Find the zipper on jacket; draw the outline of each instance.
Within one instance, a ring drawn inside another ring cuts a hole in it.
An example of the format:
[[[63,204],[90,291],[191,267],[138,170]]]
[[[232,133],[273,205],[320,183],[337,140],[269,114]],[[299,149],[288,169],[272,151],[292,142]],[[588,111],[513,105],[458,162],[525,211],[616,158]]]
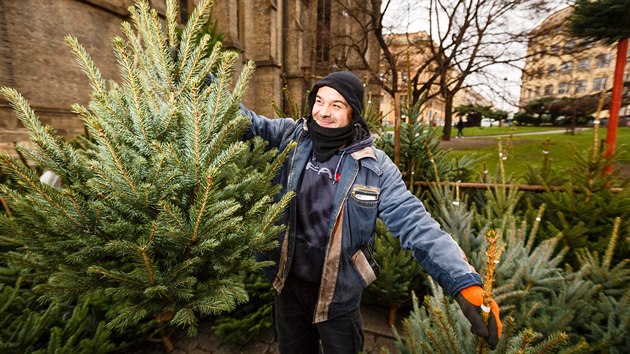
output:
[[[303,130],[300,135],[300,136],[297,141],[293,155],[291,161],[291,163],[289,171],[290,171],[287,182],[287,185],[290,189],[293,175],[294,175],[294,165],[297,153],[298,148],[299,146],[306,134],[306,131]]]
[[[326,251],[324,262],[324,267],[322,271],[322,278],[320,281],[320,286],[318,294],[318,298],[316,303],[315,310],[313,315],[314,323],[317,319],[318,310],[321,305],[321,298],[324,292],[324,276],[328,267],[328,262],[331,245],[330,241],[338,221],[339,216],[343,207],[340,205],[335,217],[335,223],[330,233],[328,238],[329,242]],[[347,200],[349,193],[358,175],[359,171],[359,166],[357,166],[357,169],[346,191],[344,191],[343,197],[341,200],[342,204]],[[355,160],[357,164],[361,164],[359,160]],[[343,239],[343,229],[341,233]],[[334,290],[332,295],[334,298]],[[328,316],[326,313],[326,320]],[[340,242],[344,242],[341,239]]]

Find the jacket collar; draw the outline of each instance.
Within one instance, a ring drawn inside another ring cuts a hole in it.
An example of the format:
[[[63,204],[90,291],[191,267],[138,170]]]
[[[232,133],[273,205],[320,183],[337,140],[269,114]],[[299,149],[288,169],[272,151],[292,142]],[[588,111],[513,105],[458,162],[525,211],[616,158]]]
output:
[[[352,157],[356,160],[360,160],[364,158],[371,158],[375,160],[376,160],[376,157],[374,151],[368,146],[366,146],[359,150],[352,153],[351,154]]]

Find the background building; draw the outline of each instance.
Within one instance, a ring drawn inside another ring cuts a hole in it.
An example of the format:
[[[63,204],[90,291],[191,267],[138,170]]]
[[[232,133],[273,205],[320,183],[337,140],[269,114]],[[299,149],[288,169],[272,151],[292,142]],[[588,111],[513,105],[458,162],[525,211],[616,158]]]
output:
[[[52,125],[63,135],[72,136],[83,132],[83,124],[69,108],[75,102],[85,106],[89,101],[90,86],[87,79],[63,42],[66,35],[75,35],[89,53],[105,79],[116,80],[118,71],[111,43],[113,36],[122,36],[120,25],[122,21],[129,20],[127,8],[133,5],[133,0],[57,0],[53,1],[33,0],[0,0],[0,85],[15,88],[24,96],[44,123]],[[306,92],[314,82],[331,71],[348,68],[363,78],[361,61],[339,43],[344,36],[352,36],[359,28],[353,27],[352,22],[342,20],[348,13],[338,0],[215,0],[212,17],[216,20],[217,30],[225,34],[224,47],[241,53],[241,64],[253,59],[257,68],[243,103],[262,115],[275,116],[272,101],[281,107],[285,104],[282,89],[286,85],[292,100],[301,103],[305,101]],[[7,102],[0,98],[0,151],[13,151],[13,142],[27,140],[28,136]],[[198,0],[180,0],[180,20],[184,23]],[[378,45],[371,45],[365,55],[367,60],[377,62],[379,58]],[[346,5],[370,7],[373,1],[362,0],[343,1]],[[151,0],[150,4],[163,16],[165,8],[164,0]]]
[[[567,7],[551,15],[530,33],[527,57],[522,82],[520,100],[520,106],[524,107],[529,101],[543,97],[551,96],[558,97],[580,97],[611,89],[613,80],[615,47],[596,43],[588,46],[580,45],[578,40],[568,35],[565,26],[573,8]],[[625,81],[630,81],[630,65],[626,65],[625,74]],[[602,112],[605,117],[608,112]]]
[[[427,61],[430,54],[429,49],[431,44],[431,40],[425,31],[411,33],[397,34],[390,34],[385,36],[391,51],[397,57],[397,66],[401,76],[399,91],[401,102],[405,102],[407,98],[407,87],[410,73],[413,73]],[[423,122],[439,125],[444,125],[444,114],[445,106],[444,99],[438,93],[439,87],[436,83],[431,89],[429,95],[434,97],[428,99],[424,104],[419,120]],[[454,96],[453,107],[468,104],[475,104],[485,106],[491,106],[492,102],[471,88],[464,87]],[[395,118],[394,109],[394,100],[389,94],[383,94],[379,110],[384,113],[383,123],[388,126],[393,126]],[[433,73],[427,70],[420,75],[419,82],[427,82]],[[459,75],[456,71],[450,75]]]

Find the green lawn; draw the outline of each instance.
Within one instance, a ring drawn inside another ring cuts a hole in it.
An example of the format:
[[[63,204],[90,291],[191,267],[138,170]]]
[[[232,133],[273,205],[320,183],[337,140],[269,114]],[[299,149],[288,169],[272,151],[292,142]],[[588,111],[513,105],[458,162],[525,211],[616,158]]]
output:
[[[501,140],[506,149],[504,164],[506,173],[519,178],[528,170],[528,166],[541,167],[544,155],[544,142],[550,138],[549,155],[552,162],[552,168],[560,170],[566,168],[572,163],[572,148],[584,155],[593,145],[594,139],[594,128],[578,132],[574,135],[552,132],[564,129],[553,128],[517,127],[511,140],[507,137],[496,137],[497,134],[509,133],[509,128],[500,127],[480,128],[474,128],[465,128],[464,132],[467,138],[461,139],[446,147],[451,150],[450,155],[455,157],[473,153],[482,157],[482,162],[479,167],[479,172],[483,167],[483,161],[487,164],[488,169],[491,173],[497,170],[498,162],[498,141]],[[626,143],[630,141],[630,127],[624,127],[617,130],[616,149],[622,162],[630,165],[630,154]],[[518,135],[534,131],[545,131],[549,133],[539,135]],[[599,132],[600,140],[606,140],[606,129],[602,128]],[[470,138],[472,136],[484,136],[488,139]]]
[[[545,127],[523,126],[515,126],[513,127],[504,126],[500,127],[464,127],[464,136],[478,136],[497,135],[501,135],[513,133],[517,134],[521,133],[525,133],[545,131],[552,131],[565,130],[561,127]],[[457,133],[457,129],[454,127],[451,135],[455,136]]]

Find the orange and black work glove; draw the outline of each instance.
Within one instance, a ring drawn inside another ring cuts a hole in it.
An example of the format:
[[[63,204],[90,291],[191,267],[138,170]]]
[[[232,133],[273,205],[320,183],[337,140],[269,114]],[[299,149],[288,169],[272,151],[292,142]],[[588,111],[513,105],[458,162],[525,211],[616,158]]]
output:
[[[491,349],[495,349],[501,335],[502,325],[499,316],[499,306],[493,299],[491,303],[490,309],[483,309],[487,311],[489,310],[491,315],[489,318],[488,325],[485,324],[481,316],[481,312],[483,300],[483,290],[479,285],[474,285],[462,290],[457,294],[456,299],[465,316],[471,324],[471,329],[473,333],[485,339]]]

